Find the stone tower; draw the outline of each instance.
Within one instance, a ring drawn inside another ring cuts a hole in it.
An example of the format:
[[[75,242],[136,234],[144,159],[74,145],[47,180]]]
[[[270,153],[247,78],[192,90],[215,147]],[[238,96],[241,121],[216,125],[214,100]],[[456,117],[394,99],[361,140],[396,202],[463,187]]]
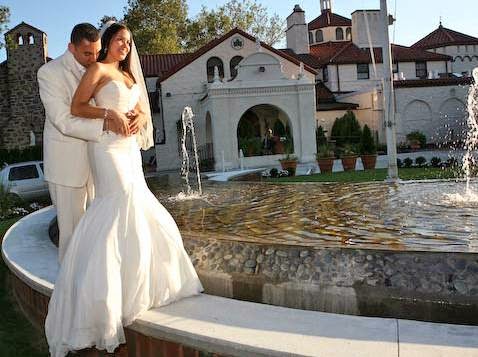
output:
[[[309,44],[308,39],[308,29],[307,24],[305,20],[305,12],[301,9],[299,5],[295,5],[292,14],[287,17],[287,24],[286,37],[287,47],[293,51],[298,54],[305,54],[310,52]]]
[[[2,147],[10,149],[15,147],[22,148],[29,146],[31,141],[31,130],[35,135],[35,140],[37,144],[41,143],[45,114],[39,95],[39,91],[37,79],[37,71],[47,60],[47,37],[44,32],[23,22],[9,30],[5,35],[7,55],[6,66],[6,72],[8,91],[8,99],[9,112],[5,119],[2,115]]]

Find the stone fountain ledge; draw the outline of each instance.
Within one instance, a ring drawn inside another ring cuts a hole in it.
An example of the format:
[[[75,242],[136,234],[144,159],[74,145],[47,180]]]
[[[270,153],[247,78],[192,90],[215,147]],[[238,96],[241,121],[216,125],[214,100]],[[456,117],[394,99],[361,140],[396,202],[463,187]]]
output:
[[[145,313],[128,328],[127,335],[139,334],[149,339],[149,351],[157,340],[171,341],[194,349],[232,356],[432,356],[470,357],[478,355],[478,326],[465,326],[409,321],[390,318],[376,318],[342,315],[313,311],[307,311],[267,305],[202,294],[159,309],[154,309]],[[55,246],[48,239],[48,224],[55,213],[52,208],[46,208],[30,215],[17,222],[5,235],[2,246],[2,256],[17,280],[23,285],[23,289],[33,289],[33,295],[50,296],[58,269]],[[275,249],[262,257],[256,252],[256,261],[272,256],[291,260],[287,251]],[[39,297],[29,299],[17,292],[17,298],[30,304],[28,311],[35,309],[45,311],[45,303],[34,306]],[[151,352],[142,351],[138,344],[129,349],[129,356],[152,356]],[[218,240],[200,248],[198,244],[187,248],[197,252],[202,249],[212,251],[219,246]],[[293,254],[299,259],[313,258],[306,248]],[[371,264],[377,257],[365,255],[361,264]],[[221,273],[213,272],[203,276],[207,287],[213,276]],[[237,259],[238,263],[244,259],[236,256],[242,252],[227,260]],[[299,277],[304,277],[310,267],[304,267],[304,272]],[[251,270],[253,263],[249,262],[246,266]],[[315,258],[306,262],[313,263]],[[171,352],[170,356],[178,355]]]

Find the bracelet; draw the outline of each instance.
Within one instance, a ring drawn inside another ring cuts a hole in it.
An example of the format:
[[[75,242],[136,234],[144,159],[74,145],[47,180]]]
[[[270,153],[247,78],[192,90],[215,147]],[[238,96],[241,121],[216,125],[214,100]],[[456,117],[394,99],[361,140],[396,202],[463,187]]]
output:
[[[105,120],[109,119],[107,118],[108,116],[108,110],[106,107],[104,110],[104,116],[103,117]]]

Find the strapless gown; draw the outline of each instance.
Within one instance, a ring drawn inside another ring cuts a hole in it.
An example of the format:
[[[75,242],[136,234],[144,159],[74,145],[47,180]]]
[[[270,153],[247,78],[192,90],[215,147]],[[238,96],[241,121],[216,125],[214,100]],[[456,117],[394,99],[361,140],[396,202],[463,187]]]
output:
[[[120,344],[125,342],[123,327],[132,323],[138,315],[151,308],[165,305],[185,297],[199,294],[203,289],[196,272],[184,247],[178,227],[170,214],[158,201],[146,185],[139,146],[134,136],[125,137],[111,133],[104,133],[98,143],[88,143],[89,158],[95,185],[95,198],[80,221],[71,239],[61,266],[49,304],[45,330],[52,357],[63,357],[70,351],[94,346],[112,352]],[[135,85],[129,89],[122,81],[111,81],[101,88],[94,99],[98,106],[117,109],[125,113],[134,107],[139,97],[139,87]]]

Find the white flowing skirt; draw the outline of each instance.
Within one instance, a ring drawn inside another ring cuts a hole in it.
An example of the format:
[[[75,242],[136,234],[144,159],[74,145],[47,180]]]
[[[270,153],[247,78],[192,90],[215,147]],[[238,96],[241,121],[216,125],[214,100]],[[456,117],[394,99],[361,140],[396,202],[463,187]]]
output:
[[[139,314],[153,307],[159,307],[188,296],[199,294],[203,289],[183,244],[181,236],[175,221],[147,187],[142,169],[140,152],[134,137],[124,138],[114,134],[104,134],[100,143],[89,143],[89,152],[95,186],[95,198],[80,221],[70,241],[50,300],[45,329],[51,355],[55,357],[65,356],[68,352],[94,346],[112,352],[120,344],[125,342],[123,327],[132,323]]]

